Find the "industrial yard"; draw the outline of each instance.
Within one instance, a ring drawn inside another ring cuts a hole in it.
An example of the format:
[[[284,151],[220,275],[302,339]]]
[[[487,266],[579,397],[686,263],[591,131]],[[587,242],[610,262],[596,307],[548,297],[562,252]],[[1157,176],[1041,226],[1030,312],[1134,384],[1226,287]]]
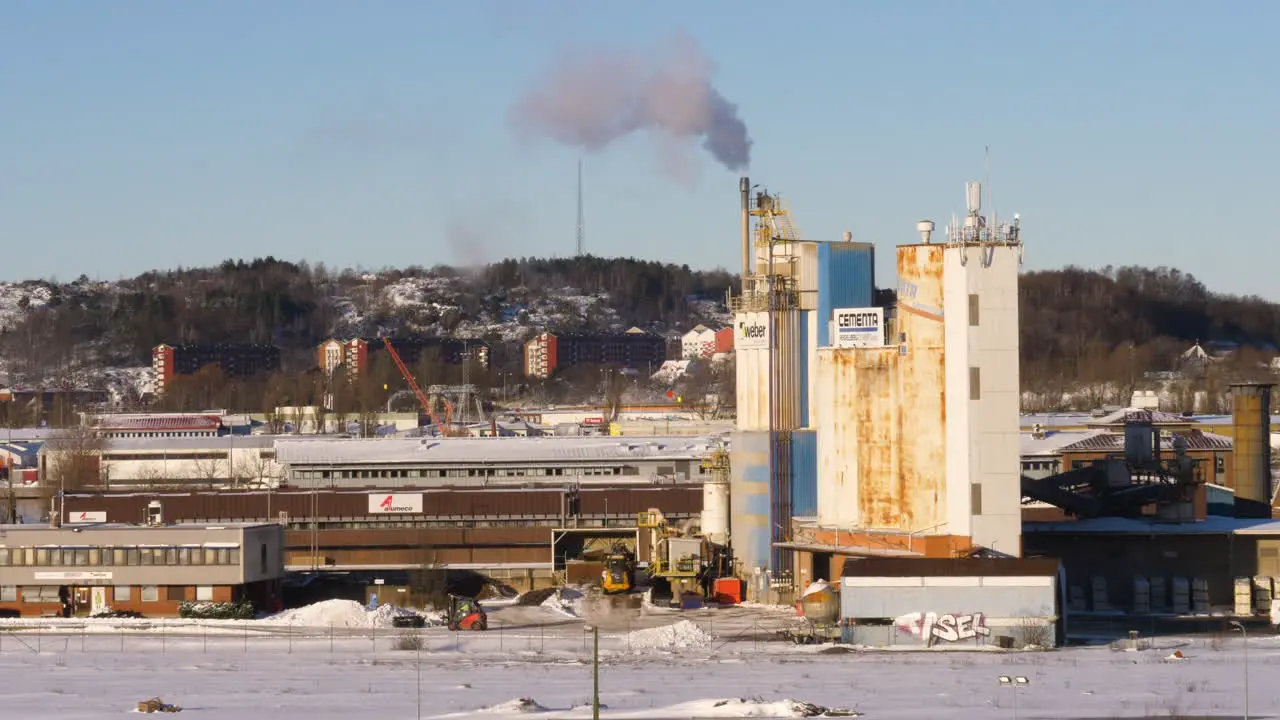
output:
[[[1280,666],[1280,645],[1274,637],[1250,639],[1247,660],[1240,639],[1220,636],[1177,636],[1042,652],[852,652],[827,646],[800,646],[769,636],[792,620],[785,609],[750,607],[679,613],[652,609],[605,618],[574,618],[572,610],[495,604],[490,633],[453,633],[442,627],[408,631],[379,627],[342,627],[266,621],[20,621],[0,621],[0,672],[7,678],[6,713],[32,720],[110,717],[156,695],[212,720],[239,718],[266,711],[283,720],[350,718],[373,709],[387,717],[513,717],[590,718],[592,621],[599,625],[601,718],[806,717],[824,709],[855,711],[869,718],[920,718],[922,707],[935,718],[1012,717],[1015,691],[1021,718],[1090,718],[1230,716],[1240,714],[1245,668],[1251,666],[1250,704],[1255,717],[1280,713],[1280,688],[1264,680]],[[1000,676],[1028,679],[1015,690],[1000,685]],[[304,619],[323,621],[325,612]]]

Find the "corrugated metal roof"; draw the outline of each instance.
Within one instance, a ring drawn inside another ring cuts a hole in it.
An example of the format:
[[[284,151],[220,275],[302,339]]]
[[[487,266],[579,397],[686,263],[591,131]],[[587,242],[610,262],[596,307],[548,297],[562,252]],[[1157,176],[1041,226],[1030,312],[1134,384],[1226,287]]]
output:
[[[219,416],[192,414],[188,415],[157,415],[103,416],[99,421],[98,428],[105,431],[161,431],[184,430],[218,430],[221,426],[221,420]]]
[[[112,438],[105,440],[104,452],[137,451],[148,451],[160,453],[167,451],[215,450],[262,448],[271,448],[278,442],[290,443],[295,441],[295,436],[238,435],[196,438],[171,438],[163,437],[141,438]]]
[[[1103,432],[1061,447],[1059,452],[1112,452],[1119,453],[1124,451],[1124,436],[1118,433]],[[1188,448],[1192,450],[1231,450],[1233,446],[1231,438],[1213,433],[1208,433],[1195,429],[1190,432],[1177,434],[1187,439]],[[1172,438],[1161,438],[1161,450],[1172,452],[1173,446]]]
[[[557,437],[501,438],[347,439],[343,440],[321,439],[285,442],[277,445],[277,459],[283,463],[297,465],[315,464],[478,463],[549,462],[605,460],[698,460],[709,452],[714,441],[710,438],[698,436],[642,437]]]

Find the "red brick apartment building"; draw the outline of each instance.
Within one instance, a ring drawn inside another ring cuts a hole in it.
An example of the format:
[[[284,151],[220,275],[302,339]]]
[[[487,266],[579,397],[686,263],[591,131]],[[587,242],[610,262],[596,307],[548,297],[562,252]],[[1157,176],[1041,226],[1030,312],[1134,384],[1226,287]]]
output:
[[[208,365],[216,365],[227,378],[245,378],[280,370],[280,348],[269,345],[243,344],[187,345],[172,345],[162,344],[152,350],[152,360],[155,379],[155,393],[160,396],[176,375],[193,375]]]
[[[431,352],[436,352],[444,363],[461,366],[469,355],[481,367],[488,368],[490,357],[489,347],[483,342],[448,338],[422,337],[391,338],[390,342],[405,363],[411,367]],[[324,372],[333,372],[344,365],[351,374],[359,374],[367,370],[373,357],[386,350],[382,340],[357,338],[348,340],[328,339],[317,348],[317,365]]]
[[[524,346],[524,372],[527,377],[542,379],[548,378],[558,370],[581,365],[620,365],[640,369],[656,370],[667,358],[667,343],[664,337],[635,328],[624,333],[603,335],[571,333],[560,334],[542,333],[529,340]]]

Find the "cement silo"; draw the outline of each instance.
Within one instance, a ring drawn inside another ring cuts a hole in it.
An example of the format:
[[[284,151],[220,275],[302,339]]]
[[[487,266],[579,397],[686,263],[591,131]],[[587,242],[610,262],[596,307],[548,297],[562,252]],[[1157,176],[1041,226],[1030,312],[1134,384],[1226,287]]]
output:
[[[933,242],[933,222],[923,221],[917,226],[922,242],[897,248],[898,296],[895,327],[887,347],[835,348],[819,350],[818,437],[818,516],[820,526],[953,537],[955,546],[979,545],[1014,555],[1020,554],[1020,500],[1017,282],[1022,253],[1018,222],[992,228],[979,213],[978,188],[968,188],[969,212],[962,223],[951,223],[945,242]]]

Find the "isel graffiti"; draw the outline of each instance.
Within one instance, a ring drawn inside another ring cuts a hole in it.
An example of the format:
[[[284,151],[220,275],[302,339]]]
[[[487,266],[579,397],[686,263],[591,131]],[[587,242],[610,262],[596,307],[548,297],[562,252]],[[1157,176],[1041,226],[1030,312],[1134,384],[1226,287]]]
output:
[[[990,632],[982,613],[962,614],[942,614],[930,613],[911,613],[895,619],[895,627],[904,632],[908,632],[930,646],[938,642],[956,642],[989,636]]]

